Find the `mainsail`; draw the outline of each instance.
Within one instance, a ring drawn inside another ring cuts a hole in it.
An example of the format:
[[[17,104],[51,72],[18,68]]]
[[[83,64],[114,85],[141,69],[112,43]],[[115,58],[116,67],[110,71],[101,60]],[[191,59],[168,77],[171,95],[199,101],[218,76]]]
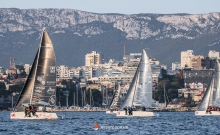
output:
[[[19,97],[15,107],[14,111],[22,111],[22,104],[29,104],[41,106],[41,105],[54,106],[56,102],[56,69],[55,65],[56,61],[53,45],[51,40],[49,36],[46,31],[47,30],[43,30],[43,33],[40,45],[39,46],[34,62],[33,62],[31,70],[28,76],[25,84]]]
[[[220,66],[218,60],[216,60],[216,67],[209,84],[205,92],[201,102],[198,108],[198,111],[204,111],[206,110],[208,106],[219,107],[220,105],[220,82],[219,84],[220,78]]]
[[[140,107],[144,106],[144,107],[148,108],[152,106],[152,76],[151,67],[148,56],[147,55],[145,51],[143,49],[141,58],[135,74],[131,84],[129,88],[126,96],[121,108],[122,109],[127,106],[133,106]]]

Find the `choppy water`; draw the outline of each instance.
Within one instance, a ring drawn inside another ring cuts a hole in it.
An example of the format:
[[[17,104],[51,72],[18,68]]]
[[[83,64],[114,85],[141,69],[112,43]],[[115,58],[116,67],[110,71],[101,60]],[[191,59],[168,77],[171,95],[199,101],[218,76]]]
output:
[[[137,118],[133,117],[127,118],[120,118],[110,114],[105,114],[105,112],[75,112],[57,113],[61,115],[65,115],[65,117],[62,121],[61,119],[57,120],[9,120],[9,112],[0,112],[0,135],[7,135],[11,134],[24,135],[35,135],[33,134],[42,135],[50,134],[59,135],[70,135],[74,134],[78,135],[82,135],[86,134],[91,135],[104,135],[115,134],[126,135],[130,134],[134,135],[145,134],[162,134],[168,135],[172,134],[179,135],[200,134],[198,135],[207,134],[220,134],[220,117],[216,116],[208,117],[195,116],[193,112],[166,112],[156,113],[156,117],[142,118]],[[95,130],[93,129],[95,120],[99,125],[99,129]]]

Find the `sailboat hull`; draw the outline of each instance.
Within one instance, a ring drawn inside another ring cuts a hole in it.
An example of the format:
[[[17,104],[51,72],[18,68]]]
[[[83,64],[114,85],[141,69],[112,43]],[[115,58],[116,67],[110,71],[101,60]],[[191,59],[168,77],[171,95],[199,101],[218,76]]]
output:
[[[58,119],[58,117],[56,113],[42,112],[36,112],[36,116],[32,116],[31,114],[31,117],[27,117],[26,115],[26,118],[24,112],[13,112],[11,113],[10,114],[10,118],[12,119],[16,119],[14,120],[19,119],[31,119],[29,120],[38,119]]]
[[[195,115],[198,116],[220,116],[220,111],[211,111],[211,113],[206,113],[206,111],[195,111]]]
[[[125,115],[125,111],[117,111],[116,116],[122,117],[120,116],[125,117],[133,117],[131,116],[138,117],[153,117],[154,115],[154,113],[153,112],[141,111],[133,111],[133,115]]]
[[[106,111],[106,114],[115,114],[119,111]]]

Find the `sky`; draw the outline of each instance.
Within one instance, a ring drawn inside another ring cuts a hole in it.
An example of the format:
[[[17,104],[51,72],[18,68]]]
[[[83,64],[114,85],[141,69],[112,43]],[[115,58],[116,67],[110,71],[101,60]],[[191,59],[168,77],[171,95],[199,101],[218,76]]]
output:
[[[113,13],[130,14],[149,13],[170,14],[179,13],[200,14],[214,12],[220,12],[220,0],[0,0],[0,8],[15,8],[26,9],[49,8],[56,8],[73,9],[90,12],[99,13]]]

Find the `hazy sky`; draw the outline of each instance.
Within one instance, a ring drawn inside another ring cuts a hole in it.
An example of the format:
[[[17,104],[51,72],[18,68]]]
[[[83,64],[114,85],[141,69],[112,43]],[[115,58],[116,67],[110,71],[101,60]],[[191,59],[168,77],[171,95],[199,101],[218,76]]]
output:
[[[64,8],[73,9],[91,12],[100,13],[118,13],[126,14],[149,13],[158,13],[162,14],[173,13],[187,13],[194,14],[201,13],[220,12],[220,0],[0,0],[0,8],[13,8],[28,9],[35,8],[33,9],[40,8]]]

